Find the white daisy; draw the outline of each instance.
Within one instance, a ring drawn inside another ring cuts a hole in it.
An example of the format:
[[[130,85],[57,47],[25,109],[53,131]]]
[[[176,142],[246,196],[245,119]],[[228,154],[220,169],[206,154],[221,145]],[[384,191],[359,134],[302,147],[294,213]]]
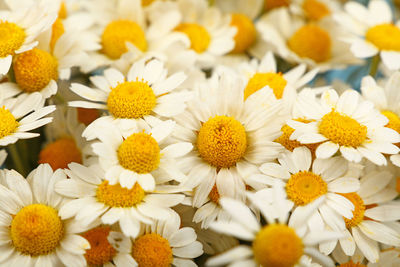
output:
[[[400,29],[398,23],[393,23],[393,18],[392,9],[386,1],[382,0],[370,0],[367,7],[354,1],[349,2],[345,4],[344,8],[346,12],[334,14],[334,16],[338,23],[342,24],[344,28],[351,32],[354,36],[350,37],[347,36],[342,39],[351,44],[351,50],[354,55],[359,58],[368,58],[379,54],[382,61],[386,67],[392,70],[398,70],[400,67]]]
[[[26,139],[36,137],[40,135],[39,133],[31,133],[29,131],[40,127],[51,122],[52,118],[47,117],[45,118],[41,118],[56,110],[54,105],[43,107],[41,107],[42,99],[41,95],[39,93],[35,93],[28,95],[21,95],[15,98],[7,93],[8,94],[3,96],[7,98],[0,99],[0,121],[2,122],[0,125],[0,146],[5,146],[14,143],[19,139]],[[0,84],[0,88],[4,85]]]
[[[186,102],[191,98],[191,93],[186,91],[174,92],[180,84],[187,78],[183,72],[179,72],[167,77],[167,73],[163,63],[157,60],[153,60],[149,62],[139,61],[132,65],[128,73],[127,78],[116,69],[108,69],[104,71],[104,76],[94,76],[90,77],[91,81],[97,88],[91,88],[81,84],[75,83],[71,84],[71,90],[77,94],[91,101],[73,101],[69,103],[71,106],[87,108],[95,108],[108,111],[111,117],[118,121],[121,119],[151,119],[155,116],[160,116],[170,118],[182,113],[186,107]]]
[[[0,264],[10,266],[87,266],[83,255],[90,246],[88,242],[78,234],[88,229],[73,220],[65,220],[60,217],[59,211],[65,203],[65,199],[61,196],[54,192],[54,184],[58,181],[65,179],[65,174],[60,170],[53,173],[49,165],[44,164],[35,169],[26,179],[13,170],[0,173],[2,182],[0,186],[0,199],[2,203],[0,210],[1,217],[0,230],[2,238],[0,248]]]
[[[104,177],[104,172],[100,170],[98,165],[94,165],[87,167],[72,162],[65,171],[70,179],[64,179],[56,183],[55,187],[55,191],[62,195],[66,196],[73,199],[64,205],[60,211],[60,215],[63,219],[75,217],[82,225],[87,225],[100,218],[103,224],[113,224],[118,222],[123,233],[128,236],[135,237],[139,234],[139,231],[142,224],[152,224],[155,219],[165,220],[169,218],[172,210],[169,208],[182,202],[185,196],[181,194],[173,194],[182,190],[175,186],[157,185],[154,190],[150,190],[143,188],[137,181],[130,189],[124,188],[119,184],[110,184]]]
[[[400,142],[400,135],[396,131],[384,126],[388,123],[388,119],[377,110],[374,107],[372,103],[361,99],[359,94],[354,90],[347,90],[339,97],[335,90],[331,89],[323,93],[320,100],[316,101],[305,96],[299,96],[297,100],[299,109],[307,116],[304,118],[312,121],[307,123],[292,120],[288,122],[289,126],[295,129],[291,137],[292,141],[295,139],[305,144],[321,143],[316,150],[316,158],[329,158],[339,150],[344,157],[349,161],[358,162],[364,157],[378,165],[385,165],[387,162],[383,154],[398,154],[399,148],[393,144]]]

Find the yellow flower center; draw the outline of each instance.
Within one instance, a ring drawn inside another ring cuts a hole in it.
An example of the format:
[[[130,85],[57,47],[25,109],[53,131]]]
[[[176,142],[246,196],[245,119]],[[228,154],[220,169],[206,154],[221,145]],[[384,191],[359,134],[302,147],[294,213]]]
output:
[[[316,25],[309,24],[303,26],[299,29],[292,35],[288,41],[288,45],[290,49],[294,52],[300,57],[305,58],[309,58],[313,60],[317,63],[327,61],[331,56],[331,38],[328,32]]]
[[[107,238],[110,232],[111,228],[108,226],[101,226],[94,228],[81,235],[86,239],[87,239],[90,244],[90,249],[86,250],[85,256],[88,266],[102,266],[107,263],[111,261],[117,252],[109,242]]]
[[[347,228],[355,227],[363,221],[366,208],[362,199],[357,193],[343,193],[340,195],[342,195],[352,202],[355,208],[353,212],[353,218],[351,219],[344,218],[346,225]]]
[[[400,117],[396,114],[394,112],[388,111],[382,111],[381,113],[386,117],[387,117],[389,121],[388,123],[385,127],[391,128],[399,133],[400,133]]]
[[[241,123],[232,117],[222,116],[215,116],[203,124],[198,134],[197,142],[197,146],[200,156],[208,163],[218,168],[228,168],[235,165],[243,156],[247,147],[247,139],[245,129]]]
[[[256,39],[256,33],[257,33],[254,25],[252,21],[246,16],[242,14],[235,13],[231,15],[231,26],[235,27],[237,28],[237,32],[234,37],[235,45],[234,50],[233,48],[232,53],[242,53],[246,51],[254,42]]]
[[[132,207],[141,202],[145,196],[145,192],[137,182],[131,189],[123,188],[119,185],[121,184],[109,185],[108,181],[103,181],[98,187],[96,193],[97,200],[111,207],[122,207],[127,208]]]
[[[141,6],[148,6],[154,2],[156,0],[142,0],[141,4],[143,5]]]
[[[367,136],[367,127],[361,124],[354,119],[346,115],[343,115],[333,110],[330,112],[323,116],[321,121],[319,125],[319,132],[331,141],[341,146],[345,146],[358,147],[366,140]]]
[[[10,55],[14,55],[15,51],[19,49],[23,44],[25,40],[26,34],[24,30],[20,27],[14,23],[0,20],[0,58],[6,57],[6,56]]]
[[[292,174],[286,185],[286,191],[289,199],[293,201],[297,206],[301,206],[306,205],[321,196],[327,194],[327,184],[322,178],[322,177],[312,172],[306,171],[301,171],[295,174]]]
[[[290,0],[264,0],[264,9],[268,11],[272,9],[282,7],[286,7],[290,5]]]
[[[396,26],[392,24],[386,23],[388,24],[382,24],[374,26],[369,29],[366,34],[365,39],[375,45],[378,49],[383,50],[389,50],[400,51],[400,29]]]
[[[66,6],[64,2],[61,2],[60,8],[58,14],[58,18],[63,19],[65,19],[67,16],[67,10]]]
[[[19,125],[15,118],[8,109],[7,110],[4,106],[0,108],[0,138],[10,135],[16,131]]]
[[[187,35],[187,36],[190,40],[191,44],[191,49],[192,49],[198,53],[201,53],[205,51],[208,47],[210,43],[211,39],[210,35],[206,29],[202,26],[198,24],[192,23],[182,23],[175,28],[175,30],[183,33]]]
[[[20,88],[26,92],[34,92],[39,91],[43,89],[48,85],[51,80],[58,80],[58,63],[55,57],[49,53],[43,50],[36,48],[33,49],[18,55],[15,60],[13,66],[16,81]]]
[[[82,155],[80,150],[77,146],[73,138],[69,137],[64,137],[57,140],[49,144],[44,148],[40,151],[38,163],[40,164],[45,163],[49,163],[53,170],[61,168],[63,169],[68,167],[68,164],[72,162],[82,163]]]
[[[208,196],[212,202],[216,203],[214,204],[219,204],[220,195],[217,188],[216,184],[214,184],[214,185]]]
[[[92,122],[98,118],[99,118],[100,115],[98,110],[96,109],[77,108],[77,120],[87,126]]]
[[[116,59],[120,58],[122,54],[126,53],[128,50],[125,43],[129,42],[135,45],[138,49],[142,51],[146,51],[147,47],[147,43],[146,39],[145,34],[139,25],[132,21],[128,20],[117,20],[108,24],[105,29],[102,35],[101,40],[103,51],[108,57],[112,59]]]
[[[13,245],[19,252],[33,256],[45,255],[54,251],[59,244],[64,235],[64,226],[56,210],[52,207],[41,204],[32,204],[22,208],[15,216],[12,221],[10,229],[10,234]]]
[[[135,240],[132,247],[132,255],[139,267],[167,267],[172,265],[173,257],[172,250],[169,243],[167,239],[164,238],[158,234],[154,233],[150,233],[142,236]]]
[[[304,0],[302,7],[305,14],[310,20],[319,20],[326,16],[330,15],[330,11],[328,7],[323,3],[317,0]]]
[[[284,90],[286,86],[287,82],[284,78],[282,74],[283,73],[256,73],[251,77],[246,86],[244,93],[244,98],[247,99],[250,95],[263,88],[266,86],[268,86],[272,89],[274,94],[277,99],[281,99],[283,95]]]
[[[293,229],[286,225],[276,224],[270,224],[261,229],[256,236],[252,245],[255,259],[262,267],[290,267],[295,265],[299,260],[303,254],[303,245],[302,241]]]
[[[52,33],[50,41],[50,45],[51,51],[53,51],[56,43],[60,37],[64,34],[65,31],[63,23],[61,19],[59,17],[54,23],[52,27]]]
[[[152,110],[156,104],[156,97],[151,87],[147,83],[138,81],[132,81],[130,82],[124,82],[118,85],[114,88],[112,88],[107,100],[107,105],[110,112],[114,117],[121,118],[135,118],[133,119],[141,118],[146,115],[150,114]]]
[[[160,149],[158,144],[156,140],[149,134],[144,133],[135,133],[130,136],[122,142],[117,151],[118,155],[119,163],[125,168],[140,174],[149,173],[157,168],[159,164],[160,160]]]
[[[358,263],[354,263],[351,259],[349,262],[345,263],[339,265],[338,267],[367,267],[367,266],[363,264],[356,262]]]

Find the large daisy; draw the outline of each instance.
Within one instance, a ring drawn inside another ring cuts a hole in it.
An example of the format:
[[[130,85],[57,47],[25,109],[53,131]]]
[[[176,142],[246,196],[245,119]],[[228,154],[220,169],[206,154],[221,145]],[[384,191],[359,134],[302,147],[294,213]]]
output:
[[[135,237],[139,234],[140,228],[142,224],[153,224],[155,219],[165,220],[169,218],[172,211],[170,207],[177,205],[183,201],[185,195],[179,194],[173,194],[182,190],[175,186],[157,185],[154,190],[145,189],[137,182],[129,189],[123,187],[119,184],[110,184],[104,177],[104,172],[98,169],[99,165],[93,165],[89,168],[76,163],[71,163],[65,171],[69,178],[58,181],[55,186],[55,191],[72,199],[61,208],[60,213],[61,218],[65,219],[74,217],[83,225],[88,225],[100,219],[103,224],[113,224],[118,222],[123,233],[128,236]]]
[[[83,255],[86,249],[90,248],[89,242],[78,234],[88,229],[73,220],[61,219],[59,211],[67,200],[54,191],[55,182],[65,179],[65,174],[60,170],[53,173],[49,165],[43,164],[33,171],[26,179],[16,172],[7,170],[1,173],[0,198],[1,202],[0,213],[2,219],[0,224],[1,242],[0,248],[1,252],[0,261],[1,265],[16,266],[58,266],[63,264],[67,266],[87,266]]]
[[[385,165],[387,162],[383,154],[398,154],[399,148],[393,144],[400,142],[400,135],[395,130],[385,127],[389,120],[377,110],[376,110],[371,102],[362,100],[359,94],[353,90],[347,90],[339,97],[335,90],[328,90],[323,93],[320,100],[316,101],[305,96],[299,96],[298,101],[298,107],[307,116],[304,118],[312,121],[307,123],[293,120],[289,121],[288,125],[296,130],[291,134],[291,140],[295,139],[306,144],[321,143],[316,149],[316,158],[329,158],[340,150],[341,154],[349,161],[358,162],[364,157],[378,165]]]

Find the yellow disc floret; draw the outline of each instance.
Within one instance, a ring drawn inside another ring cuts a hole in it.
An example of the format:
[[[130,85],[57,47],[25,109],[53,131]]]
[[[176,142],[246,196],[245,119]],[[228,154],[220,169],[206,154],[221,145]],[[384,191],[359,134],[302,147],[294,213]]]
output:
[[[67,18],[67,9],[64,1],[62,2],[61,2],[58,14],[58,18],[63,19]]]
[[[312,24],[308,24],[303,26],[296,31],[290,38],[287,43],[290,49],[294,52],[300,57],[305,58],[309,58],[313,60],[317,63],[327,61],[331,56],[331,38],[328,32],[316,25]]]
[[[77,108],[77,120],[87,126],[92,122],[98,118],[100,117],[99,110],[95,109]]]
[[[384,126],[390,128],[400,133],[400,117],[396,114],[393,112],[386,110],[388,111],[383,111],[381,112],[389,121],[387,125]]]
[[[142,133],[134,133],[126,139],[123,142],[119,147],[117,152],[118,154],[119,163],[125,168],[133,171],[140,174],[149,173],[154,170],[157,169],[160,161],[160,150],[159,146],[157,142],[150,134]]]
[[[343,263],[338,266],[339,267],[367,267],[366,265],[359,263],[360,262],[354,263],[351,259],[349,262]]]
[[[217,188],[216,184],[214,184],[214,185],[208,196],[212,202],[216,203],[214,204],[219,204],[220,195]]]
[[[375,45],[378,49],[383,50],[389,50],[400,51],[400,29],[396,26],[392,24],[386,23],[388,24],[383,24],[377,25],[372,27],[366,32],[365,39]]]
[[[12,221],[10,229],[10,234],[13,245],[19,252],[33,256],[45,255],[52,252],[56,249],[64,235],[64,226],[56,210],[52,207],[41,204],[32,204],[22,208],[15,216]]]
[[[292,174],[286,185],[286,191],[289,199],[293,201],[297,206],[307,205],[308,204],[319,197],[327,193],[327,184],[322,178],[322,177],[312,172],[306,171],[301,171],[295,174]]]
[[[192,49],[198,53],[202,53],[202,52],[206,51],[210,43],[211,39],[210,35],[206,29],[202,26],[198,24],[192,23],[182,23],[175,28],[175,30],[183,33],[187,35],[187,36],[190,40],[191,44],[191,49]]]
[[[323,3],[317,0],[304,0],[302,6],[304,12],[307,17],[311,20],[319,20],[326,16],[330,15],[330,11],[328,7]]]
[[[135,240],[132,247],[132,255],[139,267],[166,267],[171,266],[173,258],[172,250],[168,241],[168,240],[159,235],[155,233],[150,233],[142,236]]]
[[[112,59],[116,59],[120,58],[122,54],[126,53],[128,50],[125,43],[129,42],[135,45],[138,49],[142,51],[146,51],[147,47],[147,43],[146,39],[145,34],[139,25],[132,21],[128,20],[117,20],[108,24],[105,29],[101,37],[102,48],[103,48],[102,52]]]
[[[143,5],[141,6],[148,6],[154,2],[156,0],[142,0],[141,4]]]
[[[90,243],[90,249],[86,250],[85,256],[88,266],[102,266],[107,263],[112,261],[113,257],[115,256],[117,252],[114,248],[109,242],[107,238],[110,232],[111,228],[108,226],[101,226],[94,228],[81,235]]]
[[[0,138],[10,135],[16,131],[18,127],[19,123],[17,122],[15,118],[8,109],[7,110],[4,106],[0,108]]]
[[[50,45],[51,51],[53,51],[56,43],[60,37],[64,34],[65,31],[63,23],[61,19],[59,17],[54,23],[52,27],[52,33],[50,41]]]
[[[24,30],[20,27],[14,23],[0,20],[0,58],[6,57],[6,56],[10,55],[14,55],[16,50],[18,50],[23,44],[25,40],[26,34]]]
[[[39,91],[43,89],[48,85],[51,80],[58,80],[58,63],[55,57],[49,53],[43,50],[36,48],[31,50],[20,54],[16,57],[13,66],[16,81],[20,88],[26,92],[34,92]]]
[[[119,118],[127,118],[134,119],[141,118],[146,115],[150,114],[156,104],[156,97],[151,87],[147,83],[138,81],[132,81],[130,82],[124,82],[118,85],[112,89],[108,97],[107,102],[108,109],[113,116]]]
[[[252,246],[255,259],[257,263],[264,267],[292,267],[297,263],[303,254],[303,250],[304,248],[302,240],[296,234],[295,230],[286,225],[276,224],[273,224],[266,226],[259,231],[254,240]]]
[[[256,33],[257,33],[254,25],[252,21],[246,16],[242,14],[235,13],[231,15],[231,26],[236,27],[237,31],[234,37],[235,45],[234,50],[233,48],[232,53],[242,53],[244,52],[255,42],[256,38]]]
[[[257,73],[252,76],[248,82],[244,91],[244,98],[247,99],[250,95],[263,88],[266,86],[268,86],[272,89],[274,94],[277,99],[281,99],[283,95],[284,90],[287,84],[287,82],[283,76],[282,73]]]
[[[267,12],[268,11],[272,9],[281,7],[285,7],[290,5],[290,0],[264,0],[264,8]]]
[[[141,203],[144,197],[145,197],[145,193],[141,186],[137,183],[130,189],[124,188],[119,185],[121,184],[109,185],[108,181],[103,181],[98,187],[96,193],[97,200],[111,207],[126,207],[126,208],[135,206],[136,204]]]
[[[38,163],[40,164],[45,163],[49,163],[53,170],[61,168],[63,169],[68,167],[68,164],[74,162],[78,163],[82,163],[82,155],[80,150],[77,146],[73,138],[68,137],[64,137],[57,140],[51,143],[46,146],[40,151]]]
[[[247,138],[245,129],[241,123],[232,117],[222,116],[215,116],[203,124],[198,134],[197,142],[197,146],[200,156],[208,163],[218,168],[228,168],[235,165],[243,156],[247,147]]]
[[[353,218],[351,219],[344,218],[346,225],[347,229],[348,228],[354,227],[360,224],[364,219],[364,215],[366,208],[362,199],[357,193],[344,193],[340,195],[342,195],[352,202],[355,208],[352,212],[353,214]]]
[[[330,112],[323,116],[321,121],[319,125],[319,132],[331,141],[342,146],[359,147],[367,138],[367,127],[361,124],[354,119],[346,115],[338,113],[334,109]]]

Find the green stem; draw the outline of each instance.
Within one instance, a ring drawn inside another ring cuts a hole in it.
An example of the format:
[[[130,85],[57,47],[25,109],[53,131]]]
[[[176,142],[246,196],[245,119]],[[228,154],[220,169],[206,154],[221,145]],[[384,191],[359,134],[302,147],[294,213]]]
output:
[[[7,147],[13,161],[15,170],[19,172],[21,175],[26,176],[27,173],[26,172],[24,165],[18,152],[16,144],[12,144]]]
[[[373,77],[375,77],[377,73],[378,67],[380,62],[380,58],[379,54],[378,54],[373,57],[371,62],[369,75]]]

